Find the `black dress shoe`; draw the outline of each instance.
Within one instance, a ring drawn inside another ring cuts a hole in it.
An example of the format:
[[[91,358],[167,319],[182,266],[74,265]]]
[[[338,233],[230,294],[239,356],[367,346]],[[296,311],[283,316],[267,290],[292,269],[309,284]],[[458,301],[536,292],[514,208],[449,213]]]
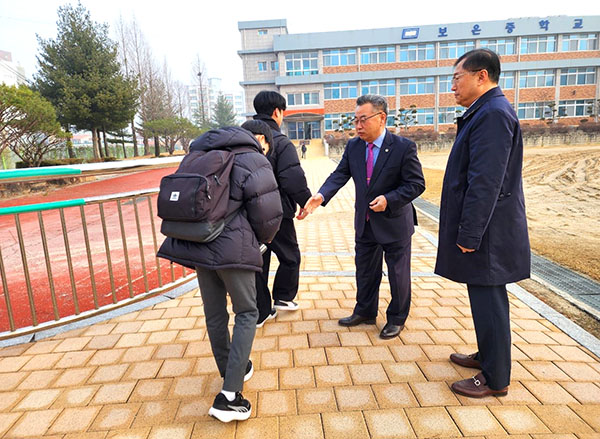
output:
[[[343,318],[338,321],[339,325],[344,326],[354,326],[358,325],[362,323],[369,324],[376,324],[376,318],[370,318],[361,316],[357,314],[352,314],[350,317]]]
[[[380,334],[380,338],[385,339],[390,339],[395,337],[399,335],[402,330],[404,329],[404,325],[395,325],[391,323],[388,322],[384,327],[381,332]]]

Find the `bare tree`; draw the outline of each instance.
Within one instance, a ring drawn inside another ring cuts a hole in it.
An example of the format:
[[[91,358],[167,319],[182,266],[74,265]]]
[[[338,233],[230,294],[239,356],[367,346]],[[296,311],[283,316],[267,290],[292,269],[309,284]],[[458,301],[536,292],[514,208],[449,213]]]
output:
[[[208,97],[208,92],[205,86],[206,79],[206,72],[205,65],[198,54],[197,54],[192,67],[192,75],[199,88],[200,100],[198,109],[192,117],[197,125],[202,129],[208,128],[209,123],[208,110],[208,106],[205,101],[205,97]]]

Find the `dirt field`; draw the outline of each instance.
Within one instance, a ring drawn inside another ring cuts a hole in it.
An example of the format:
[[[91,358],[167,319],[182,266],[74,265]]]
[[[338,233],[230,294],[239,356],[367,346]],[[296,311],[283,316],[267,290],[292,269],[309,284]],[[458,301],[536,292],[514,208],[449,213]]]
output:
[[[538,253],[561,264],[600,281],[600,145],[581,146],[539,147],[525,149],[523,173],[527,212],[532,248]],[[424,167],[427,187],[424,198],[439,205],[443,173],[449,151],[431,153],[423,152],[418,155]]]

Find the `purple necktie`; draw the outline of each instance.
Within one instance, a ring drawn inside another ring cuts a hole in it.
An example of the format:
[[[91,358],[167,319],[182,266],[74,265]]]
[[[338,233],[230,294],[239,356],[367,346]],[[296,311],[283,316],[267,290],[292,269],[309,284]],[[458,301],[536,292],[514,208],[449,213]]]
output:
[[[367,185],[371,184],[370,183],[371,178],[373,170],[373,160],[374,162],[373,150],[374,144],[372,143],[368,143],[368,153],[366,163],[366,169]]]
[[[373,150],[374,144],[372,143],[368,143],[368,151],[366,163],[366,167],[367,187],[370,183],[371,178],[373,171],[373,163],[374,159]],[[369,221],[369,213],[367,209],[366,217],[366,221]]]

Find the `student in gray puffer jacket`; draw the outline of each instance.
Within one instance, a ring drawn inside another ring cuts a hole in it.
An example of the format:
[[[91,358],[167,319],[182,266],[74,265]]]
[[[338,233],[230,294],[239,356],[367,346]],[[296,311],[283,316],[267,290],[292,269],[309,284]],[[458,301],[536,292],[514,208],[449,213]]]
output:
[[[278,231],[282,217],[282,208],[278,188],[271,165],[262,152],[262,147],[251,133],[237,126],[208,131],[190,144],[190,151],[224,149],[234,152],[237,147],[252,150],[235,154],[230,180],[230,194],[227,216],[237,212],[216,239],[207,243],[198,243],[168,237],[159,249],[158,256],[191,268],[196,269],[205,312],[206,324],[212,350],[220,373],[224,380],[222,391],[216,397],[209,414],[224,422],[247,419],[251,413],[250,404],[242,395],[243,382],[251,377],[253,369],[249,356],[255,334],[258,315],[256,300],[255,273],[261,271],[263,263],[259,245],[270,242]],[[228,330],[227,293],[231,298],[235,319],[232,339]]]

